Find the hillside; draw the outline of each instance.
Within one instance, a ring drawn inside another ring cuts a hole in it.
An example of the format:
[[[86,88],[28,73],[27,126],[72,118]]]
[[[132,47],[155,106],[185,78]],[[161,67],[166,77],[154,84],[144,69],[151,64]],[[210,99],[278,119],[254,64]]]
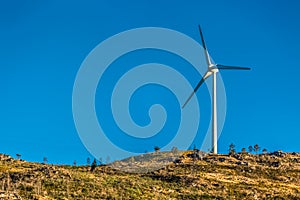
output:
[[[232,155],[214,155],[194,153],[193,151],[187,151],[178,159],[174,161],[169,161],[169,164],[161,169],[150,172],[135,173],[120,171],[107,166],[98,166],[92,173],[89,166],[63,166],[34,163],[12,159],[10,156],[0,154],[0,199],[38,199],[42,200],[51,199],[300,199],[300,154],[296,153],[279,153],[254,155],[245,153]],[[147,155],[147,159],[140,160],[141,157],[132,158],[114,163],[115,167],[120,165],[123,169],[127,166],[136,166],[141,164],[155,166],[155,163],[160,163],[159,159],[153,159],[153,157],[168,157],[166,153],[155,153]],[[164,158],[163,162],[167,162]]]

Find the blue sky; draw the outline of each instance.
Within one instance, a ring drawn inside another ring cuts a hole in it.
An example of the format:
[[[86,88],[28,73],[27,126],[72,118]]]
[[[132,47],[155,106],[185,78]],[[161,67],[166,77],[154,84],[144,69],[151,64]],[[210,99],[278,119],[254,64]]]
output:
[[[237,1],[148,1],[141,1],[75,1],[1,1],[0,6],[0,132],[0,152],[12,155],[20,153],[24,159],[32,161],[41,161],[45,155],[51,163],[63,163],[72,164],[74,160],[83,164],[88,156],[92,157],[81,142],[74,125],[72,111],[72,93],[74,81],[81,64],[90,51],[102,41],[113,35],[129,29],[141,27],[163,27],[181,32],[200,42],[197,25],[201,24],[209,51],[213,59],[218,63],[253,67],[250,72],[224,71],[222,77],[226,88],[227,102],[227,115],[223,131],[219,141],[219,151],[225,153],[230,143],[235,143],[237,150],[257,143],[271,151],[281,149],[285,151],[299,151],[300,134],[298,125],[300,120],[300,103],[299,87],[300,61],[299,56],[300,36],[300,3],[296,1],[261,1],[255,0]],[[211,105],[207,104],[207,111]]]

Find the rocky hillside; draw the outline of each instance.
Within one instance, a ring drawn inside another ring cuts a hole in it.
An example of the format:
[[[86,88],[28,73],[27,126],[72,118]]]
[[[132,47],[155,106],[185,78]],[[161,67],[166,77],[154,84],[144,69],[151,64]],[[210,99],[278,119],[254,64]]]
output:
[[[169,161],[165,167],[152,171],[138,173],[126,172],[111,168],[110,166],[98,166],[92,173],[89,166],[68,166],[48,165],[17,160],[13,159],[9,156],[0,154],[0,199],[38,199],[42,200],[51,199],[300,199],[300,154],[296,153],[285,153],[277,152],[270,154],[265,154],[255,155],[244,153],[245,154],[223,155],[211,155],[190,151],[182,153],[179,159]],[[145,160],[140,161],[140,157],[131,158],[115,163],[115,166],[121,166],[128,169],[132,166],[136,166],[140,165],[153,167],[160,159],[155,160],[151,159],[154,154],[149,154]],[[156,153],[154,157],[168,157],[166,153]]]

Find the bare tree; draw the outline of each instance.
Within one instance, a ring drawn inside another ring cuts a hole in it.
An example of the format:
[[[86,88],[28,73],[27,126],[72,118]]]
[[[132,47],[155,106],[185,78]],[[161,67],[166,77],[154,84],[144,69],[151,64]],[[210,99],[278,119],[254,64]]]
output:
[[[8,172],[7,174],[7,187],[6,190],[8,194],[10,190],[10,176]]]
[[[67,191],[66,190],[67,193],[67,198],[69,198],[69,192],[70,194],[69,189],[69,179],[66,180],[67,184],[66,182],[67,189],[66,187]]]
[[[38,178],[38,180],[36,182],[36,193],[39,195],[41,195],[42,187],[42,182],[40,178]]]

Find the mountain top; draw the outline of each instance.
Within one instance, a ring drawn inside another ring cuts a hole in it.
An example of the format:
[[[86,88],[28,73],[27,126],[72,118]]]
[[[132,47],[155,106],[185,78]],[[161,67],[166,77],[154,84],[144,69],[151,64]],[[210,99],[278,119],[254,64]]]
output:
[[[222,154],[218,155],[208,154],[197,151],[184,151],[175,156],[173,152],[159,152],[142,155],[112,163],[112,166],[100,165],[91,173],[91,166],[74,166],[45,164],[28,162],[14,159],[6,155],[0,154],[0,199],[38,199],[42,200],[51,199],[300,199],[300,154],[278,152],[254,155],[247,153],[242,153],[230,155]],[[140,173],[134,173],[128,169],[142,165]],[[152,170],[145,171],[148,165]],[[125,170],[118,170],[118,166]]]

